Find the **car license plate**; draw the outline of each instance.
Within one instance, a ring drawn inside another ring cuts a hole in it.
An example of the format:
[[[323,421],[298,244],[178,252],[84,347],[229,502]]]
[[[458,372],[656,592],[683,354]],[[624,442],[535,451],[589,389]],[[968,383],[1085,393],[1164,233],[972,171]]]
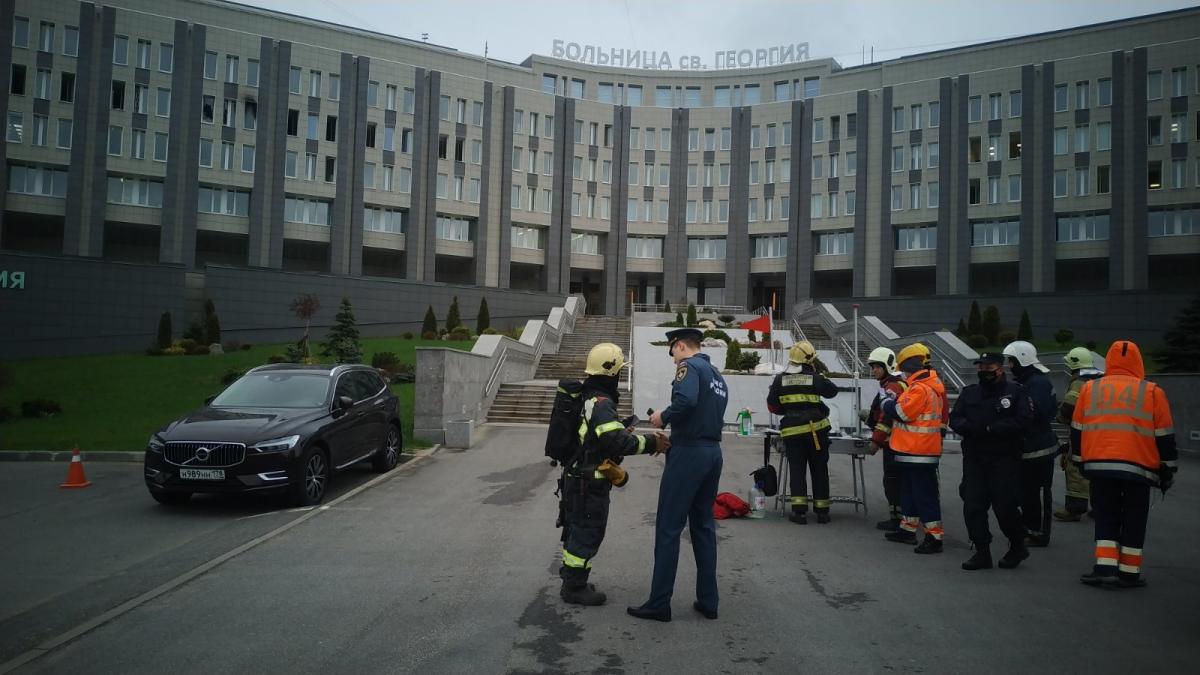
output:
[[[179,469],[179,477],[182,479],[205,480],[225,480],[225,471],[218,469]]]

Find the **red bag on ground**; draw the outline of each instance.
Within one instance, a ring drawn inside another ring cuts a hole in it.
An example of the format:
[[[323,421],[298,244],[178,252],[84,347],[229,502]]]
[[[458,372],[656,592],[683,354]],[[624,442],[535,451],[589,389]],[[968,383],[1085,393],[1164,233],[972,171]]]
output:
[[[736,517],[743,517],[749,514],[751,510],[750,505],[739,497],[729,492],[725,492],[717,495],[716,499],[713,506],[714,519],[724,519]]]

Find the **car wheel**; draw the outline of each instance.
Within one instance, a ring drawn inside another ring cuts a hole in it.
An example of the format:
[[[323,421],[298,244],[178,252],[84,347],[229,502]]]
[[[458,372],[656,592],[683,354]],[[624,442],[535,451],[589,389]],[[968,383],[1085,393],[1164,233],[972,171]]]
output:
[[[188,503],[192,497],[192,493],[186,492],[150,491],[152,498],[160,504],[173,506],[178,505],[182,505]]]
[[[330,478],[330,466],[324,453],[319,448],[311,448],[304,456],[300,479],[292,488],[291,502],[298,506],[309,506],[318,504],[323,500]]]
[[[389,425],[387,434],[383,445],[376,454],[373,459],[373,467],[375,471],[382,473],[389,471],[394,468],[398,464],[402,441],[399,429],[394,425]]]

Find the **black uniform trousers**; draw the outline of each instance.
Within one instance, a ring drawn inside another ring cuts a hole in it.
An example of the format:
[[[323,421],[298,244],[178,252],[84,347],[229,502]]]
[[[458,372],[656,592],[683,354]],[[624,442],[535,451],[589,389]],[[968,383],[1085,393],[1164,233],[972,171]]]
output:
[[[563,564],[560,570],[560,577],[569,584],[578,585],[585,583],[591,570],[591,560],[597,554],[605,536],[610,505],[612,485],[607,480],[567,475],[564,480],[562,496],[563,522]]]
[[[886,500],[889,506],[889,518],[899,520],[902,516],[901,485],[902,479],[899,466],[895,459],[895,453],[888,447],[883,449],[883,487]]]
[[[964,518],[970,540],[980,547],[991,545],[992,537],[989,527],[988,507],[994,512],[1002,533],[1014,545],[1022,543],[1025,532],[1021,522],[1019,510],[1021,460],[1019,456],[973,452],[966,452],[963,456],[963,474],[962,493]]]
[[[1030,534],[1039,535],[1048,543],[1050,535],[1053,507],[1052,488],[1054,475],[1055,455],[1048,455],[1032,459],[1023,459],[1020,466],[1021,514],[1023,525]]]
[[[1094,570],[1096,574],[1110,575],[1117,572],[1121,577],[1136,578],[1140,575],[1142,552],[1145,540],[1150,502],[1151,485],[1137,481],[1106,477],[1091,477],[1091,498],[1095,524],[1095,538],[1097,542],[1097,552],[1101,550],[1102,542],[1115,542],[1121,567],[1118,573],[1116,561],[1107,556],[1102,557],[1098,554]]]
[[[792,509],[794,513],[808,513],[807,499],[809,495],[806,472],[811,471],[812,479],[812,494],[814,510],[818,513],[828,513],[830,492],[828,468],[829,446],[829,429],[824,429],[816,432],[816,443],[810,431],[783,438],[789,466]]]

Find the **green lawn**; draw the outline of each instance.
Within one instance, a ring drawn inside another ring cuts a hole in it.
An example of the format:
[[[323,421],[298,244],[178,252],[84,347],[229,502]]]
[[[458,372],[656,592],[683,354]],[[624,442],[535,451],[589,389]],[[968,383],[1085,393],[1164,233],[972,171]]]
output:
[[[173,418],[203,405],[204,399],[221,391],[220,378],[230,369],[245,370],[265,363],[270,355],[284,353],[284,345],[263,345],[219,356],[169,356],[151,357],[140,354],[116,354],[9,361],[13,376],[12,383],[0,390],[0,407],[9,407],[14,417],[0,426],[0,450],[61,450],[77,445],[83,450],[142,450],[151,433]],[[415,363],[416,346],[440,346],[468,350],[474,343],[380,337],[363,339],[364,361],[369,364],[374,353],[391,350],[402,362]],[[428,444],[412,438],[414,384],[392,385],[399,397],[407,447],[422,447]],[[21,401],[35,398],[50,398],[60,402],[63,412],[51,418],[30,419],[20,418]]]

